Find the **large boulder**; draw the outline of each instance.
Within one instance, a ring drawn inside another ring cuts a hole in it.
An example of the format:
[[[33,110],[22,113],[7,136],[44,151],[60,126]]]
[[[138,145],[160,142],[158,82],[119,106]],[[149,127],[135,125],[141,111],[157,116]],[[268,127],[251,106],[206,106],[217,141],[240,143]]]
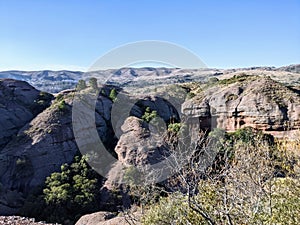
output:
[[[161,135],[153,129],[151,129],[151,125],[142,120],[133,116],[129,116],[125,121],[121,128],[123,132],[121,136],[115,149],[118,157],[118,161],[114,164],[112,168],[109,172],[107,176],[107,180],[104,185],[104,187],[110,190],[115,190],[122,183],[127,181],[123,180],[126,169],[132,166],[137,168],[141,168],[155,164],[160,162],[165,159],[169,152]]]
[[[126,225],[132,223],[131,218],[123,216],[117,216],[113,213],[102,211],[100,212],[99,212],[82,216],[76,223],[75,225]],[[139,213],[135,212],[130,216],[135,217],[140,216]],[[134,221],[134,224],[138,225],[141,224],[139,221]]]

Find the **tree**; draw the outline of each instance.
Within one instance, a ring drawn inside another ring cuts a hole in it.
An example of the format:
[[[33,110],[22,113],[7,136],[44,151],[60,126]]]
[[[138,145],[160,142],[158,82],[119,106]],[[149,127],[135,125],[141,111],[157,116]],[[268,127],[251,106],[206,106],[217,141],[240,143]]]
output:
[[[88,204],[94,200],[96,188],[96,185],[98,181],[95,174],[89,167],[86,161],[85,157],[76,156],[73,163],[71,165],[65,164],[61,166],[61,172],[51,174],[51,176],[46,179],[46,188],[44,189],[45,199],[47,203],[52,204],[50,203],[59,204],[64,204],[68,205],[68,203],[84,206],[84,205]]]
[[[111,89],[109,96],[109,97],[114,103],[117,99],[117,92],[115,88]]]
[[[284,158],[281,159],[275,144],[270,143],[269,137],[249,129],[240,130],[232,134],[223,136],[225,138],[215,138],[216,134],[209,135],[212,137],[205,138],[201,137],[200,144],[188,155],[184,154],[183,149],[174,149],[173,154],[174,159],[170,165],[177,173],[169,181],[169,189],[171,192],[167,198],[162,198],[160,202],[150,207],[149,211],[145,214],[144,219],[145,224],[256,224],[298,224],[300,219],[299,212],[300,203],[299,199],[300,193],[300,182],[299,177],[281,178],[276,178],[275,168],[278,167],[278,163],[283,163]],[[213,143],[218,151],[212,164],[206,168],[203,166],[205,151],[210,151],[211,138],[221,141]],[[182,168],[182,161],[189,162]],[[218,129],[217,133],[221,133]]]
[[[42,193],[39,192],[30,194],[28,199],[26,199],[24,206],[20,213],[25,216],[30,216],[40,220],[44,220],[55,223],[72,224],[83,215],[88,213],[95,212],[99,207],[98,198],[99,192],[98,188],[100,185],[100,176],[93,170],[89,166],[86,161],[86,157],[75,156],[73,163],[69,164],[63,164],[61,167],[61,171],[52,173],[46,180]]]
[[[87,88],[87,86],[85,80],[79,80],[77,85],[77,89],[79,90],[83,90],[83,89]]]
[[[95,90],[99,89],[98,88],[97,78],[93,77],[89,79],[89,81],[90,87],[91,87]]]

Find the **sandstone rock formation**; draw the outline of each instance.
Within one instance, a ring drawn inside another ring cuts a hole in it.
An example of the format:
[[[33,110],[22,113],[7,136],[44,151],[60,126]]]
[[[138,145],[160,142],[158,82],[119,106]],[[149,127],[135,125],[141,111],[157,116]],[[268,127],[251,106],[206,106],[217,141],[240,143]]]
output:
[[[148,124],[142,120],[136,117],[131,116],[127,118],[122,127],[123,134],[121,136],[115,149],[118,156],[118,161],[108,173],[108,178],[104,185],[104,186],[111,190],[115,189],[120,184],[126,181],[122,180],[126,168],[131,166],[142,167],[160,162],[168,154],[168,150],[164,145],[162,137],[156,132],[151,133],[150,129]]]
[[[228,131],[233,131],[239,128],[248,126],[268,132],[280,137],[287,135],[294,130],[298,130],[300,126],[300,98],[297,93],[281,84],[269,78],[242,75],[237,76],[213,86],[204,89],[201,93],[183,104],[182,111],[185,115],[194,119],[195,123],[200,123],[201,128],[210,130],[216,127],[222,128]]]

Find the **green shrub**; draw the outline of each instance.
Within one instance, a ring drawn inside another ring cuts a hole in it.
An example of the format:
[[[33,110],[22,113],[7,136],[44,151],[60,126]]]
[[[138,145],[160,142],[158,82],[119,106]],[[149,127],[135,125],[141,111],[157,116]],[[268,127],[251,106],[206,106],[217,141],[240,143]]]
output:
[[[196,94],[192,92],[188,92],[187,95],[187,97],[185,98],[190,99],[196,96]]]
[[[65,111],[67,108],[67,104],[66,106],[65,100],[61,100],[58,104],[57,106],[60,111]]]
[[[273,181],[274,183],[272,189],[271,199],[267,198],[267,197],[263,199],[259,207],[259,211],[253,219],[253,224],[300,224],[300,179],[284,178],[278,178]],[[272,206],[272,212],[264,207],[271,202]]]
[[[65,223],[66,219],[70,221],[74,224],[79,217],[85,214],[97,211],[99,208],[99,204],[97,201],[99,194],[98,188],[100,184],[100,176],[93,170],[89,166],[86,161],[86,157],[76,156],[72,164],[65,164],[61,166],[61,171],[52,173],[46,180],[44,189],[33,193],[32,192],[26,200],[24,205],[20,212],[21,215],[33,217],[39,220],[44,220],[50,222]]]
[[[151,111],[150,107],[147,107],[145,110],[144,115],[142,117],[143,120],[148,123],[153,119],[157,117],[157,111]]]
[[[216,77],[211,77],[210,79],[209,77],[208,83],[210,84],[214,84],[218,82],[220,80]]]
[[[172,123],[168,125],[168,131],[171,132],[175,133],[179,133],[180,129],[181,129],[182,125],[181,123]]]
[[[59,102],[59,101],[63,100],[64,95],[62,94],[58,94],[55,99],[55,101]]]
[[[41,112],[50,105],[53,98],[54,97],[50,94],[46,92],[40,92],[38,96],[34,101],[30,108],[34,114],[37,114]]]
[[[235,75],[232,77],[227,79],[219,80],[218,83],[223,85],[227,85],[232,84],[238,82],[243,82],[250,79],[256,79],[259,77],[255,76],[248,75],[244,73],[239,73],[241,74]]]
[[[125,182],[132,186],[140,183],[141,181],[140,173],[138,169],[134,166],[129,166],[131,167],[126,168],[124,175],[124,178]]]
[[[117,92],[115,88],[111,89],[109,96],[109,97],[114,103],[117,99]]]
[[[187,197],[179,193],[175,193],[167,197],[161,198],[158,203],[153,205],[149,207],[142,219],[142,224],[147,225],[155,225],[160,224],[164,225],[171,224],[181,225],[192,224],[196,224],[200,225],[203,224],[207,224],[204,219],[200,215],[196,213],[188,206],[188,202]]]

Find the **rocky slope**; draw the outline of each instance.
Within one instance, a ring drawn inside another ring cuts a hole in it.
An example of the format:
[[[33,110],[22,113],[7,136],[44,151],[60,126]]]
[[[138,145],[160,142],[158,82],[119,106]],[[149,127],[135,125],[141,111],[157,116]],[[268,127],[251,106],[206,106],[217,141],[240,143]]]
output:
[[[23,127],[26,123],[33,119],[37,114],[50,105],[50,102],[53,96],[39,91],[34,88],[27,83],[26,82],[9,79],[0,79],[0,116],[1,114],[0,123],[0,149],[4,146],[18,133],[19,129]]]
[[[19,132],[0,150],[0,181],[1,185],[0,194],[0,212],[2,215],[16,213],[23,203],[24,199],[31,190],[43,184],[47,176],[54,172],[59,170],[62,164],[71,162],[74,156],[78,151],[72,128],[72,120],[71,107],[73,99],[73,91],[66,91],[61,93],[55,99],[50,106],[33,118],[31,114],[29,119],[24,116],[25,119],[22,125],[14,126],[14,129]],[[99,103],[96,108],[96,125],[100,136],[104,141],[109,135],[107,122],[110,118],[107,109],[110,109],[112,101],[106,97],[100,96]],[[38,96],[39,92],[27,84],[35,94]],[[7,116],[14,118],[14,114],[7,114]],[[2,131],[5,133],[5,126]],[[29,100],[31,95],[29,91]],[[26,96],[26,92],[22,94]]]
[[[292,133],[300,128],[300,102],[299,91],[295,88],[275,81],[269,77],[261,74],[247,77],[244,73],[251,74],[259,70],[251,70],[232,71],[227,74],[217,75],[226,77],[232,75],[229,79],[211,80],[205,84],[186,82],[178,88],[187,95],[186,99],[181,98],[173,105],[164,100],[162,95],[158,97],[150,93],[139,95],[140,100],[134,105],[127,116],[118,118],[115,122],[117,128],[113,131],[111,121],[111,110],[114,104],[120,104],[118,110],[126,108],[126,101],[120,95],[117,102],[113,102],[109,95],[112,87],[102,87],[103,91],[97,98],[95,118],[96,126],[99,136],[110,150],[114,150],[120,162],[127,165],[143,166],[158,162],[160,156],[168,154],[162,141],[162,131],[158,131],[154,122],[147,123],[142,118],[147,107],[158,114],[158,123],[167,124],[171,122],[180,122],[176,108],[180,110],[190,123],[200,126],[189,127],[190,136],[199,131],[219,127],[229,131],[248,126],[263,130],[279,137],[286,136],[291,137]],[[53,96],[39,91],[25,82],[8,79],[0,80],[0,125],[0,213],[10,215],[17,212],[29,191],[44,183],[46,177],[54,171],[58,171],[63,163],[70,163],[78,150],[74,137],[72,121],[73,90],[63,91],[53,100]],[[108,190],[115,188],[114,184],[120,177],[120,167],[115,164],[109,172],[105,187]],[[138,77],[133,70],[124,69],[119,71],[120,76],[126,72],[128,76]],[[164,88],[168,95],[183,95],[173,88]],[[266,73],[283,73],[272,69],[263,71]],[[164,72],[172,74],[176,69]],[[153,75],[144,75],[150,79]],[[163,132],[168,128],[164,125]],[[177,78],[169,77],[175,81]],[[151,70],[146,68],[144,72]],[[128,99],[134,99],[133,95]]]

